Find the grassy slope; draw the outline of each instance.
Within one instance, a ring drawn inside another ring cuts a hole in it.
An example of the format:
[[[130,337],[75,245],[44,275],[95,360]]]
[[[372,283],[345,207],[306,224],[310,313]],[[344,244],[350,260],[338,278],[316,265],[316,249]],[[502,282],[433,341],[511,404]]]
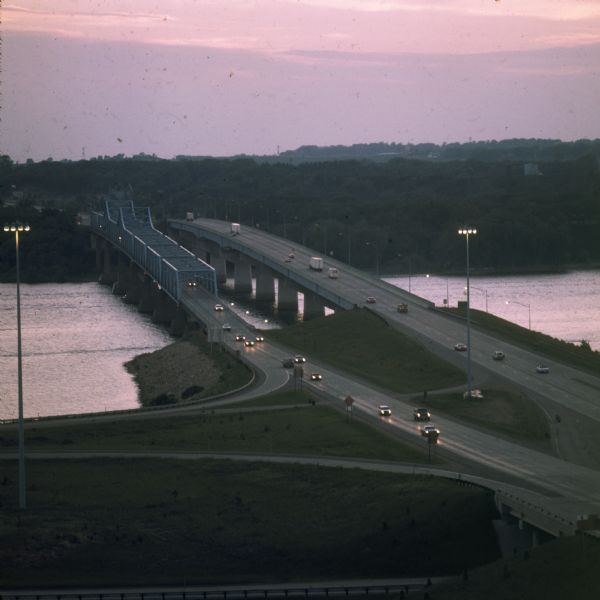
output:
[[[555,540],[507,560],[500,560],[470,573],[468,581],[450,585],[435,591],[435,597],[444,600],[472,600],[476,599],[495,600],[541,600],[594,599],[600,597],[600,573],[598,569],[600,562],[600,540],[578,536]]]
[[[327,362],[343,370],[359,376],[369,381],[397,392],[410,392],[448,387],[464,383],[464,375],[460,370],[437,358],[416,342],[387,326],[384,321],[364,309],[340,311],[335,314],[267,333],[268,337],[308,356]]]
[[[484,398],[475,400],[465,400],[462,393],[453,393],[430,395],[426,403],[432,412],[446,414],[457,419],[512,438],[522,440],[541,449],[550,449],[550,434],[548,420],[545,414],[537,405],[526,398],[523,394],[512,392],[503,389],[483,388]],[[415,404],[423,403],[422,397],[415,397]]]
[[[156,419],[118,420],[111,422],[73,423],[57,426],[46,426],[41,422],[27,429],[26,442],[28,451],[77,450],[144,450],[148,451],[175,450],[258,452],[356,457],[421,463],[427,460],[426,454],[393,439],[356,420],[348,421],[344,415],[326,406],[309,406],[307,396],[292,393],[278,395],[284,405],[291,395],[296,399],[303,399],[305,407],[252,413],[240,412],[222,415],[209,413]],[[16,437],[12,431],[8,433],[0,432],[0,443],[5,450],[14,451]]]
[[[494,510],[490,495],[481,490],[435,479],[347,470],[221,461],[101,460],[29,462],[29,511],[19,514],[13,506],[16,495],[16,464],[0,463],[0,480],[8,481],[0,489],[4,513],[0,526],[0,561],[4,586],[140,584],[179,584],[373,576],[429,575],[461,571],[466,564],[481,564],[498,556],[491,520]]]

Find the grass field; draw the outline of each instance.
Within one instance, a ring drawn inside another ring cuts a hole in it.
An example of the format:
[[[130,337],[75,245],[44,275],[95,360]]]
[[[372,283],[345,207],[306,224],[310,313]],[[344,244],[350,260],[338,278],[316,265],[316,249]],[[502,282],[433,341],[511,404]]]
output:
[[[64,425],[44,425],[42,421],[26,429],[26,444],[28,451],[75,450],[117,451],[122,450],[194,450],[339,456],[422,463],[427,462],[427,455],[356,420],[348,421],[344,415],[324,405],[311,406],[308,402],[309,396],[291,392],[270,397],[274,405],[290,401],[303,403],[304,407],[282,410],[231,413],[220,415],[209,412],[156,419],[119,419],[90,423],[68,423]],[[0,432],[0,448],[5,451],[15,451],[16,437],[14,430]]]
[[[465,400],[462,393],[430,394],[426,403],[428,408],[432,411],[447,415],[490,431],[523,441],[538,448],[547,450],[551,448],[549,424],[546,415],[537,405],[522,394],[501,389],[489,388],[483,388],[484,399]],[[414,397],[415,404],[423,402],[421,397]]]
[[[471,324],[495,335],[500,338],[534,352],[539,353],[579,369],[584,369],[600,377],[600,352],[590,350],[520,326],[496,316],[482,311],[470,309]],[[466,314],[466,309],[444,309],[461,317]]]
[[[446,600],[542,600],[593,599],[600,598],[600,540],[590,538],[585,535],[558,539],[532,549],[526,553],[522,552],[507,560],[499,560],[473,571],[468,574],[468,580],[445,586],[435,590],[435,598]]]
[[[4,509],[0,526],[0,559],[3,586],[104,585],[142,585],[299,580],[317,578],[429,575],[459,572],[467,565],[478,565],[497,558],[497,547],[491,521],[495,513],[491,496],[482,490],[428,477],[399,476],[355,470],[222,461],[192,461],[97,459],[92,460],[28,461],[28,511],[19,514],[15,509],[17,464],[0,463],[0,501]]]
[[[413,340],[390,328],[383,320],[364,309],[355,309],[312,320],[279,330],[265,332],[268,338],[289,346],[291,355],[297,351],[323,361],[378,385],[400,393],[437,389],[463,384],[466,378],[463,372],[433,355]]]

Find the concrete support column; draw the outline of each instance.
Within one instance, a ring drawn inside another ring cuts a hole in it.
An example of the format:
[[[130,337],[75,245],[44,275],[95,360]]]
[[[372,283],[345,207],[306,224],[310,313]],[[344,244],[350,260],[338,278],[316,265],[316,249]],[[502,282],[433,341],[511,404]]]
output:
[[[257,271],[256,276],[256,300],[264,302],[274,302],[275,298],[274,279],[272,272],[267,268],[263,266],[260,266]]]
[[[174,313],[170,323],[170,334],[177,337],[181,337],[185,333],[187,325],[187,316],[183,308],[179,306],[177,306],[174,311]]]
[[[216,270],[216,275],[217,283],[226,283],[226,261],[223,255],[217,252],[210,252],[210,265]]]
[[[140,297],[138,305],[138,311],[143,313],[152,314],[154,307],[153,305],[155,285],[151,278],[145,276],[143,281],[140,287]]]
[[[289,279],[283,278],[278,278],[278,300],[277,304],[279,310],[298,311],[298,299],[297,290],[294,284]]]
[[[99,283],[106,285],[111,285],[115,280],[115,275],[113,266],[112,261],[112,253],[110,248],[110,244],[104,242],[103,249],[102,270],[101,274],[99,278]]]
[[[92,243],[92,247],[95,251],[96,267],[97,272],[101,272],[103,268],[103,247],[105,242],[100,238],[92,234],[91,237]]]
[[[235,279],[234,286],[234,291],[237,293],[252,293],[252,279],[251,264],[241,256],[238,256],[234,264],[234,275]]]
[[[129,275],[129,270],[128,259],[120,251],[118,255],[116,273],[116,280],[112,286],[112,293],[116,295],[123,296],[127,291]]]
[[[126,291],[123,299],[126,304],[139,304],[141,296],[141,290],[143,283],[143,275],[134,261],[130,261],[128,269],[129,272]]]
[[[319,317],[324,315],[324,310],[325,306],[322,300],[318,295],[314,293],[309,291],[304,291],[304,319],[307,320],[313,318]]]
[[[155,287],[153,294],[153,309],[151,319],[153,323],[171,323],[172,316],[172,312],[170,304],[173,301],[162,291]]]

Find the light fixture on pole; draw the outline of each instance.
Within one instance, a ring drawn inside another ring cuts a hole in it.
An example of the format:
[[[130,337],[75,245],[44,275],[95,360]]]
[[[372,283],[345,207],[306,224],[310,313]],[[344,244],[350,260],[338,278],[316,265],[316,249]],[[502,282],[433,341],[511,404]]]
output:
[[[458,234],[465,236],[466,242],[466,264],[467,290],[467,397],[471,399],[472,386],[471,363],[471,348],[470,315],[470,276],[469,271],[470,267],[469,260],[469,236],[477,234],[477,230],[470,228],[463,228],[458,230]]]
[[[516,301],[512,300],[510,301],[506,301],[506,304],[517,304],[524,307],[528,308],[528,327],[530,331],[531,329],[531,307],[530,303],[523,303]]]
[[[15,234],[16,254],[16,280],[17,302],[17,340],[18,346],[17,350],[18,360],[18,472],[19,480],[18,484],[19,508],[22,510],[26,509],[26,490],[25,467],[24,430],[23,399],[22,372],[22,354],[21,331],[20,290],[20,267],[19,244],[19,233],[31,231],[29,225],[15,224],[10,225],[4,225],[3,230]]]

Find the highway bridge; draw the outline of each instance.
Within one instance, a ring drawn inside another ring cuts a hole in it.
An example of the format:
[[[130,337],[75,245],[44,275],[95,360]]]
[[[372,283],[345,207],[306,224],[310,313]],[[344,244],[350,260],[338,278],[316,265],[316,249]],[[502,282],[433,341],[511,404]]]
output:
[[[289,350],[270,343],[246,349],[235,343],[233,333],[253,333],[226,305],[223,312],[213,311],[218,292],[216,285],[223,282],[228,270],[233,273],[236,292],[252,292],[252,278],[256,279],[255,298],[276,302],[281,310],[298,310],[298,293],[303,294],[305,317],[323,314],[324,306],[343,309],[367,305],[393,327],[413,337],[446,360],[464,368],[466,358],[452,349],[456,342],[465,341],[465,325],[435,309],[431,303],[326,256],[323,272],[309,269],[309,259],[315,252],[257,229],[243,226],[239,235],[232,235],[229,223],[205,219],[169,221],[169,236],[157,237],[148,212],[141,221],[137,216],[144,211],[130,207],[94,215],[91,228],[105,282],[113,284],[113,290],[134,301],[145,289],[153,307],[153,318],[169,320],[175,334],[199,322],[213,338],[239,355],[264,375],[260,393],[277,389],[288,381],[288,371],[281,367],[281,360],[289,355]],[[534,371],[540,357],[479,331],[472,332],[472,357],[475,379],[504,382],[523,390],[551,415],[562,414],[561,429],[555,437],[555,456],[480,431],[448,418],[435,418],[443,433],[437,452],[492,469],[531,490],[518,494],[515,489],[495,490],[500,509],[555,535],[570,534],[582,529],[600,530],[597,516],[600,512],[600,447],[595,440],[600,422],[600,379],[554,361],[543,360],[550,366],[550,374],[542,377]],[[341,405],[349,393],[356,400],[353,408],[397,436],[416,436],[410,399],[377,390],[364,381],[310,359],[308,363],[325,376],[322,382],[306,384]],[[393,415],[382,422],[377,415],[378,404],[392,405]],[[508,359],[500,363],[492,360],[492,352],[501,347]],[[328,267],[337,267],[340,277],[331,280],[327,275]],[[402,302],[410,306],[407,314],[398,313],[397,305]],[[170,255],[176,252],[185,253],[179,264]],[[223,332],[223,323],[233,324],[232,333]],[[157,253],[158,258],[152,264],[144,259]],[[169,245],[154,248],[155,240]],[[376,304],[366,302],[368,297],[376,298]],[[143,243],[147,246],[143,253],[139,249]]]

